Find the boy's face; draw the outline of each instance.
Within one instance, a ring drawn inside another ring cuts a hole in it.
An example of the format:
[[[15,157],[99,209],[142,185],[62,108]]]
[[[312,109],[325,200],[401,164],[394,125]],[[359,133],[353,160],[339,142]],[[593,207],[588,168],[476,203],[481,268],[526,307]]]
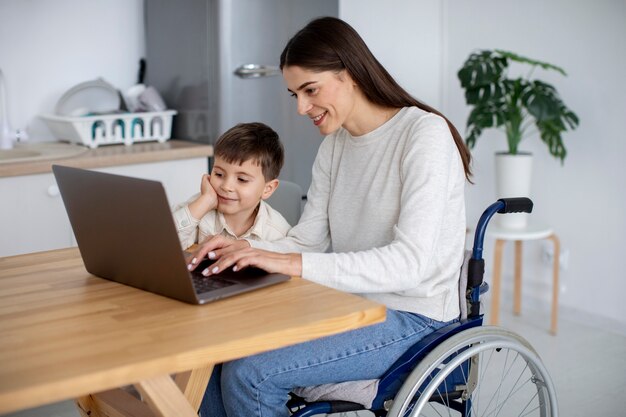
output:
[[[227,162],[216,155],[210,178],[210,182],[216,193],[218,198],[218,205],[217,210],[225,214],[238,214],[244,212],[252,213],[257,206],[260,200],[268,198],[272,193],[278,183],[277,180],[266,182],[262,172],[262,168],[253,160],[247,160],[240,165]]]

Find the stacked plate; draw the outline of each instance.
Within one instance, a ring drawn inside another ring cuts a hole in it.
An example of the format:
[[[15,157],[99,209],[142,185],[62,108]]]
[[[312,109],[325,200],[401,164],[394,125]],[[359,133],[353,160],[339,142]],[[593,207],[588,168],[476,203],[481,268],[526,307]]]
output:
[[[68,116],[72,117],[83,116],[98,114],[109,114],[118,112],[120,108],[121,100],[118,90],[109,83],[100,78],[94,80],[81,83],[73,87],[63,94],[57,103],[55,113],[60,116]]]

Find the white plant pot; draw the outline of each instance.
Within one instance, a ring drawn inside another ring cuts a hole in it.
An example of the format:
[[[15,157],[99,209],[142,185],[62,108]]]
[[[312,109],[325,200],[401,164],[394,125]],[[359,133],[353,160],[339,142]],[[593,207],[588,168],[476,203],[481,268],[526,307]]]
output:
[[[531,153],[520,153],[516,155],[512,155],[507,153],[496,153],[495,158],[496,186],[496,198],[526,197],[530,197],[530,191],[532,171],[532,164],[533,158]],[[528,222],[528,213],[511,213],[497,216],[498,225],[503,228],[512,229],[522,229],[526,227]]]

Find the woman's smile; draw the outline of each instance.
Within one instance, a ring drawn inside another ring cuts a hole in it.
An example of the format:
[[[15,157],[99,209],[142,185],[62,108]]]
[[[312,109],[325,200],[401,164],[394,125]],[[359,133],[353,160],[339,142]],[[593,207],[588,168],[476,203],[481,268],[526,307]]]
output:
[[[315,126],[319,126],[321,124],[325,117],[327,113],[326,111],[312,118],[313,121]]]

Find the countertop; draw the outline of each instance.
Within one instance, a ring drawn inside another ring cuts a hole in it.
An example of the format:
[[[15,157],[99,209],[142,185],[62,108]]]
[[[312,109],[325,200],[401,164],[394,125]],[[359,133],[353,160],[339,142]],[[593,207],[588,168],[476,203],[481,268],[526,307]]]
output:
[[[89,150],[75,157],[0,164],[0,177],[6,177],[48,173],[52,172],[52,165],[57,164],[87,169],[136,164],[212,156],[214,148],[210,145],[178,140],[170,140],[163,143],[154,142],[138,143],[129,146],[123,145],[111,145]]]

